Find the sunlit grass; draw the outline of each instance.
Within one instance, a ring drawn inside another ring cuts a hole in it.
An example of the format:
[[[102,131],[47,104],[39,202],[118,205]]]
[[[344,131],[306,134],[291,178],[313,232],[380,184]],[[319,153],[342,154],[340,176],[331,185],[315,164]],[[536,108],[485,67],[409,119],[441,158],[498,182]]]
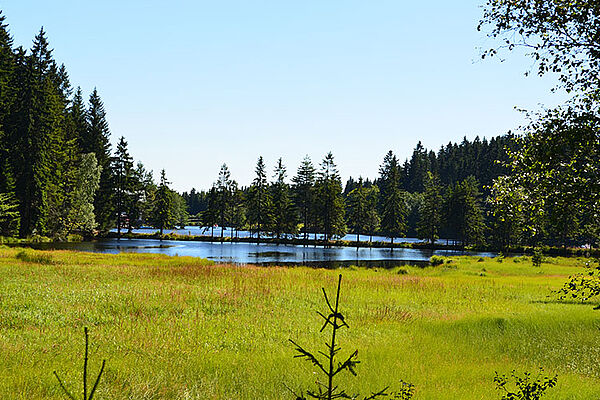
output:
[[[339,271],[303,268],[242,267],[218,265],[195,258],[131,253],[108,255],[62,251],[30,253],[17,259],[18,249],[1,248],[0,261],[0,399],[62,399],[52,371],[58,370],[72,388],[80,387],[84,326],[90,326],[92,372],[98,371],[102,357],[108,361],[97,399],[277,399],[292,398],[283,383],[294,389],[315,386],[312,366],[294,359],[289,337],[313,348],[322,346],[319,318],[314,311],[322,308],[321,286],[333,290]],[[547,399],[588,399],[600,396],[600,313],[588,304],[561,304],[548,294],[560,287],[569,275],[580,270],[583,261],[575,259],[555,259],[535,269],[528,258],[497,260],[461,257],[434,268],[403,267],[409,274],[400,274],[398,270],[343,268],[341,305],[351,329],[341,333],[340,341],[346,352],[359,348],[359,377],[343,380],[349,392],[364,392],[393,384],[401,378],[417,385],[416,399],[499,399],[492,380],[495,371],[533,370],[542,365],[549,374],[559,373],[558,386],[548,392]]]

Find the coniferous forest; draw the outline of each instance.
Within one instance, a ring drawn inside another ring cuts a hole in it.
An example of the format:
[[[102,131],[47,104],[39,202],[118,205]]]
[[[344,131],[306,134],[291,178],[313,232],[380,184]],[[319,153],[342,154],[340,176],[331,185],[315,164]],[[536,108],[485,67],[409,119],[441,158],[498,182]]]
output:
[[[14,46],[5,17],[0,15],[0,235],[26,238],[40,236],[60,240],[101,235],[113,229],[126,232],[141,226],[151,226],[160,231],[189,223],[211,227],[222,226],[251,231],[259,241],[261,236],[279,238],[297,235],[306,239],[319,235],[327,241],[351,233],[360,241],[377,234],[391,238],[416,237],[433,244],[440,238],[472,246],[486,246],[506,250],[513,246],[531,245],[572,246],[597,246],[600,234],[598,227],[598,115],[592,101],[536,116],[522,135],[505,134],[489,139],[464,139],[459,143],[449,143],[436,151],[427,149],[418,142],[409,160],[400,160],[391,149],[382,159],[377,177],[352,177],[343,183],[333,153],[327,153],[322,160],[311,160],[307,155],[295,172],[280,158],[274,166],[267,166],[261,156],[254,167],[255,177],[250,186],[239,186],[224,163],[212,187],[180,194],[171,189],[164,169],[158,183],[140,161],[135,163],[125,138],[120,137],[115,148],[111,146],[108,119],[98,89],[86,95],[70,81],[66,67],[54,59],[48,37],[43,28],[37,34],[30,49]],[[558,184],[571,190],[553,190]]]

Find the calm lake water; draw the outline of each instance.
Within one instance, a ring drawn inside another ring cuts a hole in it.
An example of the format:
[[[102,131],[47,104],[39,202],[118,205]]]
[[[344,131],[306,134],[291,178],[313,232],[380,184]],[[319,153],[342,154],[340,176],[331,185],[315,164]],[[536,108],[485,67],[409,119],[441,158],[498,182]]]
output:
[[[206,236],[207,237],[211,236],[211,228],[195,226],[186,226],[185,228],[179,229],[167,229],[162,233],[167,234],[174,233],[180,235]],[[236,236],[245,238],[246,237],[250,237],[250,232],[241,230],[235,232],[230,228],[223,228],[223,236],[226,237]],[[422,242],[422,240],[415,238],[395,238],[393,243],[411,243]],[[133,229],[132,232],[137,233],[152,234],[158,231],[156,228],[141,228],[139,229]],[[389,237],[373,235],[372,237],[372,241],[383,242],[388,242],[392,241]],[[341,238],[342,240],[355,241],[357,237],[355,234],[348,234]],[[213,230],[213,235],[216,237],[220,237],[221,233],[221,228],[216,226]],[[366,235],[360,235],[360,241],[367,241],[371,238]],[[446,240],[442,239],[438,243],[446,243]],[[308,237],[311,239],[315,236],[311,233]],[[323,235],[317,234],[318,238],[322,239]],[[261,237],[265,237],[266,233],[261,233]],[[116,228],[111,231],[116,232]]]
[[[63,249],[114,254],[122,252],[157,253],[169,255],[189,256],[205,258],[219,262],[242,264],[277,265],[308,265],[320,267],[335,267],[349,265],[389,267],[405,264],[418,264],[427,262],[432,255],[450,256],[465,254],[492,257],[496,253],[482,252],[464,252],[444,250],[394,249],[336,247],[332,248],[283,245],[244,243],[233,243],[180,241],[145,239],[107,239],[98,241],[75,243],[53,243],[36,245],[35,248],[46,248]]]

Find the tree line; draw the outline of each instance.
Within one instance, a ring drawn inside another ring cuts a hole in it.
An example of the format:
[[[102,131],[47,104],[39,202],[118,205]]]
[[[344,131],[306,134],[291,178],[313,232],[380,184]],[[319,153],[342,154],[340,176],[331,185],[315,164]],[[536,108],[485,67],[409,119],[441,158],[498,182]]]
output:
[[[491,216],[483,195],[490,189],[478,180],[491,183],[500,173],[509,170],[505,165],[496,162],[497,158],[508,160],[506,149],[514,145],[516,139],[510,134],[487,141],[477,138],[472,141],[465,139],[460,145],[451,143],[442,147],[438,153],[427,151],[419,142],[410,158],[402,164],[392,150],[386,154],[379,168],[379,175],[376,179],[350,178],[343,186],[333,154],[329,152],[317,166],[308,155],[303,159],[294,176],[288,179],[288,171],[281,158],[277,162],[270,176],[263,158],[258,158],[252,183],[247,187],[240,187],[232,178],[228,166],[224,163],[215,182],[208,191],[192,191],[183,193],[189,213],[201,224],[211,228],[213,237],[215,225],[223,229],[217,232],[223,238],[225,227],[231,227],[233,231],[248,230],[258,239],[265,234],[278,238],[289,236],[327,240],[341,237],[348,233],[354,233],[358,242],[364,236],[382,235],[394,239],[409,236],[422,238],[433,244],[442,236],[467,245],[484,244],[491,234],[488,228]],[[501,155],[492,158],[489,153]]]
[[[109,128],[103,103],[97,90],[93,90],[86,103],[81,89],[72,86],[65,66],[55,61],[44,28],[35,36],[31,49],[15,47],[3,14],[0,10],[0,236],[17,236],[26,237],[37,235],[65,239],[74,233],[92,234],[95,230],[106,231],[116,226],[130,229],[142,221],[149,221],[158,226],[164,200],[167,196],[170,212],[180,223],[185,219],[184,200],[172,190],[164,191],[165,181],[158,185],[153,182],[152,174],[140,162],[135,165],[129,153],[127,141],[121,136],[114,152],[111,147]]]
[[[164,169],[158,183],[141,162],[135,163],[122,136],[113,151],[104,104],[95,88],[85,102],[81,88],[72,88],[66,68],[55,61],[43,27],[28,50],[14,45],[3,16],[0,11],[0,235],[28,237],[36,234],[65,240],[74,233],[89,235],[114,229],[128,231],[147,224],[160,230],[185,225],[190,214],[202,225],[249,230],[259,239],[266,234],[279,238],[293,234],[330,240],[351,233],[359,235],[382,235],[394,239],[406,236],[417,237],[433,243],[441,237],[467,245],[490,245],[503,248],[526,245],[597,246],[599,241],[600,118],[596,69],[585,70],[591,79],[570,81],[568,73],[560,78],[570,90],[581,89],[586,95],[567,106],[536,115],[520,137],[509,133],[495,138],[447,144],[435,152],[418,143],[410,157],[402,163],[391,150],[385,155],[376,178],[351,178],[343,185],[332,152],[316,166],[307,155],[292,178],[280,158],[271,173],[260,156],[255,167],[255,178],[248,187],[240,187],[232,178],[228,166],[223,164],[216,182],[209,190],[179,194],[170,188]],[[503,3],[491,2],[482,24],[491,24],[493,36],[505,33],[503,18],[513,18],[518,25],[518,16],[505,12]],[[543,26],[544,18],[554,18],[554,14],[541,13],[534,22]],[[596,63],[597,53],[589,53],[590,62]],[[553,64],[560,65],[563,60],[557,58]]]

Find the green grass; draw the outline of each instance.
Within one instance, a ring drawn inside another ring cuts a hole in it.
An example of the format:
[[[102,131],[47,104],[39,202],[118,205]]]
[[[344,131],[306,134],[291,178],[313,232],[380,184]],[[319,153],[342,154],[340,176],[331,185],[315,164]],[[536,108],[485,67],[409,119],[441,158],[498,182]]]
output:
[[[62,251],[34,252],[18,259],[19,249],[0,248],[0,399],[63,399],[51,371],[57,370],[71,389],[81,388],[83,326],[90,326],[90,375],[96,374],[104,357],[108,361],[96,399],[290,399],[284,383],[294,389],[314,387],[314,369],[309,363],[295,360],[289,337],[311,349],[322,348],[325,338],[319,334],[320,320],[314,311],[323,309],[321,286],[333,292],[339,270],[221,266],[200,259],[139,254],[103,255]],[[589,304],[559,303],[548,296],[552,290],[559,288],[569,275],[581,270],[582,259],[554,259],[535,269],[528,258],[496,260],[458,257],[452,263],[424,269],[405,267],[406,275],[396,270],[343,268],[341,306],[351,328],[340,333],[343,353],[359,348],[358,378],[341,379],[350,393],[374,390],[403,379],[417,385],[416,399],[500,399],[492,381],[495,372],[508,373],[513,369],[534,371],[542,365],[549,374],[559,374],[558,385],[544,399],[588,399],[600,397],[600,313]]]

